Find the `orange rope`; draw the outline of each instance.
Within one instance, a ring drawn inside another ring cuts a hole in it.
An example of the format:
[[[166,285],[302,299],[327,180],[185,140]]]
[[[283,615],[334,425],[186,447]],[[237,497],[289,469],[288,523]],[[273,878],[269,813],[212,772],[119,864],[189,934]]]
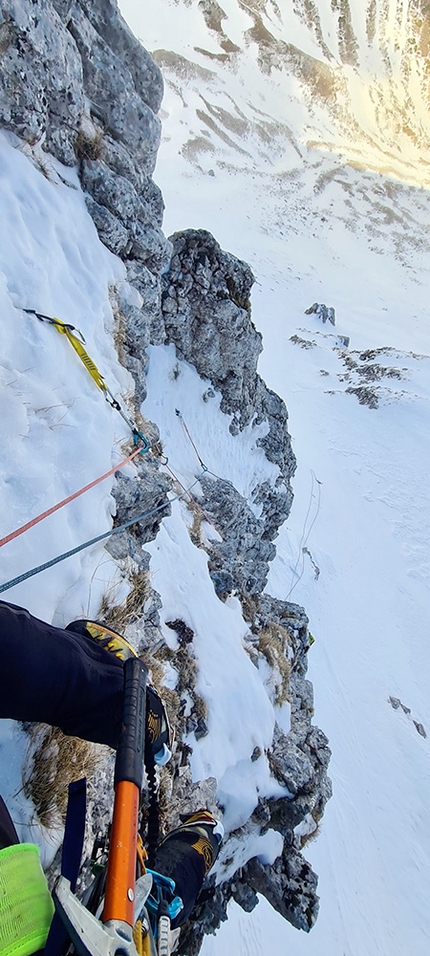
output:
[[[133,453],[109,471],[58,503],[38,516],[11,533],[0,540],[0,547],[17,537],[47,517],[61,508],[65,505],[78,497],[112,475],[123,467],[134,458],[142,451],[141,446],[133,451]]]

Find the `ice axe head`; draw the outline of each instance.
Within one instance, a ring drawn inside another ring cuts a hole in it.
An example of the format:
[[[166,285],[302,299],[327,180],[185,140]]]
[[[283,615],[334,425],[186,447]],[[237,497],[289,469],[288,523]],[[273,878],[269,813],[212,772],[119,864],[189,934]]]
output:
[[[93,914],[89,912],[71,891],[70,883],[65,877],[60,876],[53,894],[56,909],[77,951],[82,956],[138,956],[133,937],[133,927],[123,921],[114,919],[104,923],[100,922]],[[140,914],[152,886],[152,878],[150,874],[146,874],[137,881],[136,888],[136,902],[134,918],[137,919]]]

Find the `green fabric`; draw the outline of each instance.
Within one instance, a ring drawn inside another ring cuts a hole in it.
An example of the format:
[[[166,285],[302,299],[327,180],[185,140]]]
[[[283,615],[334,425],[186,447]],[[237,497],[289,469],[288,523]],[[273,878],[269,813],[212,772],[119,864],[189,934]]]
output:
[[[35,844],[19,844],[0,850],[0,956],[30,956],[44,947],[54,911],[54,907],[45,876],[41,866],[39,850]]]

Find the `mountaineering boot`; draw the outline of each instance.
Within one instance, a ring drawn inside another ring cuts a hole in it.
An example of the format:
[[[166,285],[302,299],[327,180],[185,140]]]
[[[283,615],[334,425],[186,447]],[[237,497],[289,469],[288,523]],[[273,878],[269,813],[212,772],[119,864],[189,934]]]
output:
[[[172,924],[173,929],[187,920],[202,886],[204,880],[211,869],[218,855],[224,832],[222,824],[205,808],[186,817],[183,823],[167,835],[158,845],[155,856],[155,866],[158,871],[175,882],[176,892],[183,902],[183,908]]]
[[[205,877],[212,867],[216,859],[224,834],[223,824],[215,818],[209,810],[203,808],[193,814],[185,816],[182,823],[168,834],[160,843],[157,849],[157,857],[161,847],[173,846],[174,841],[190,843],[191,847],[203,856],[205,863]]]
[[[160,766],[165,765],[171,757],[170,742],[170,728],[164,704],[158,694],[152,686],[147,684],[147,693],[146,722],[155,762]],[[79,619],[68,624],[65,629],[89,638],[107,651],[115,655],[119,660],[124,661],[132,657],[138,657],[137,653],[124,637],[100,623],[83,619]]]
[[[119,659],[124,661],[132,657],[137,657],[137,653],[133,648],[121,635],[98,622],[93,622],[88,620],[80,619],[68,624],[65,629],[69,630],[87,637],[96,642],[105,649],[111,652]]]

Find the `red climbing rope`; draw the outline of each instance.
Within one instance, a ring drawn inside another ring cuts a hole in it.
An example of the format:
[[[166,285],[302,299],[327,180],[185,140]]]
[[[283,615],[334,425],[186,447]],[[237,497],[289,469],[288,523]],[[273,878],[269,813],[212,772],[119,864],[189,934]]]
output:
[[[93,481],[47,510],[0,540],[0,547],[17,537],[47,517],[92,488],[118,471],[138,455],[143,449],[139,446],[126,458],[117,465],[107,472]]]

